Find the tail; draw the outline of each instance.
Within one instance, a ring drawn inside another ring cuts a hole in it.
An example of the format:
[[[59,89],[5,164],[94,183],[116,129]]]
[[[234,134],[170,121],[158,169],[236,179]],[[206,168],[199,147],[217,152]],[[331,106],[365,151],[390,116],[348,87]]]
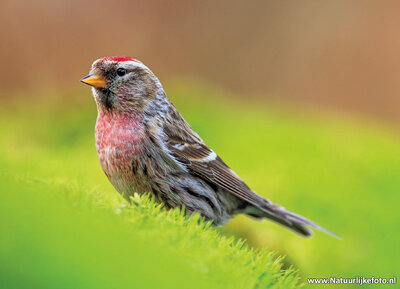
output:
[[[329,231],[315,223],[303,217],[293,213],[289,211],[284,208],[265,200],[266,202],[262,206],[256,206],[249,204],[245,209],[244,213],[250,216],[258,218],[267,218],[280,224],[290,229],[303,236],[307,237],[312,235],[313,233],[308,227],[315,229],[330,235],[336,238],[341,239],[339,235]]]

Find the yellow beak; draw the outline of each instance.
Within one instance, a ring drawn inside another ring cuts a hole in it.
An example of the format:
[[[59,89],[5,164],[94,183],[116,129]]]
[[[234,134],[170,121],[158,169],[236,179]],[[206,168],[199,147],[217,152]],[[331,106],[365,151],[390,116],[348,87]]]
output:
[[[80,80],[81,82],[92,86],[96,88],[102,88],[106,87],[106,80],[102,77],[94,74],[90,74]]]

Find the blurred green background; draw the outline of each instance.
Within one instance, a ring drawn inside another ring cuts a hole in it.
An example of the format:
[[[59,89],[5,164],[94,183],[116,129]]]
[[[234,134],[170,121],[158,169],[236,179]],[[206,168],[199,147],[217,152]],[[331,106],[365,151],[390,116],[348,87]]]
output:
[[[398,128],[400,111],[400,40],[398,32],[400,6],[399,2],[331,1],[201,1],[150,1],[32,1],[15,2],[6,0],[1,2],[0,16],[1,104],[0,111],[0,186],[2,193],[0,205],[0,287],[6,288],[120,288],[133,283],[132,288],[187,288],[187,284],[201,288],[295,288],[297,275],[304,283],[307,277],[399,277],[400,214],[398,209],[400,186],[400,141]],[[317,232],[312,239],[304,239],[270,222],[260,223],[244,217],[237,217],[227,226],[219,230],[196,229],[193,224],[157,211],[149,204],[131,206],[124,202],[108,182],[100,168],[94,146],[94,129],[96,109],[89,89],[77,81],[87,73],[92,60],[105,55],[127,55],[140,59],[158,75],[168,95],[189,123],[204,139],[256,192],[293,211],[309,218],[343,237],[341,241]],[[292,265],[299,271],[296,275],[289,269],[282,278],[281,261],[285,270]],[[269,251],[286,256],[283,261],[274,259]],[[244,238],[248,245],[235,244],[237,238]]]

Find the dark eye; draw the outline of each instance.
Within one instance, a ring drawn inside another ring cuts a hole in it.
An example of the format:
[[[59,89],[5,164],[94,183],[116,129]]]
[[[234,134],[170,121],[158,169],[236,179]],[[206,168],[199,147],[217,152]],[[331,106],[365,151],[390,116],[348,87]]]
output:
[[[117,75],[120,76],[124,76],[126,73],[126,69],[122,68],[119,68],[117,71]]]

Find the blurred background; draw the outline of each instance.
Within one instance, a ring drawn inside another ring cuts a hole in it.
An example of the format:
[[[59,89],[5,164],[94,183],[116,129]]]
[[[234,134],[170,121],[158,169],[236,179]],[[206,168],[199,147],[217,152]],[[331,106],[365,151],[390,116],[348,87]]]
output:
[[[340,277],[371,276],[392,277],[398,273],[400,219],[397,206],[400,200],[400,141],[398,135],[400,116],[400,1],[208,1],[92,1],[60,0],[20,1],[2,0],[0,4],[0,87],[2,136],[0,142],[3,153],[0,159],[2,173],[25,174],[44,180],[71,181],[91,192],[92,188],[114,197],[116,193],[104,176],[97,161],[93,137],[96,109],[89,89],[77,80],[86,75],[92,62],[101,56],[126,55],[139,59],[152,69],[164,85],[168,95],[189,122],[215,151],[242,176],[254,190],[296,212],[312,219],[343,237],[342,242],[320,234],[309,240],[302,239],[274,225],[239,217],[221,231],[225,234],[246,238],[251,245],[270,248],[288,256],[285,262],[298,268],[302,277]]]
[[[214,83],[229,90],[237,92],[238,96],[268,98],[325,106],[357,113],[362,113],[399,123],[400,101],[398,96],[400,91],[400,44],[399,19],[400,3],[396,1],[309,1],[305,2],[293,1],[119,1],[114,2],[104,1],[17,1],[1,0],[0,34],[2,41],[0,48],[0,58],[3,68],[0,72],[0,84],[3,90],[20,90],[47,87],[60,87],[71,88],[96,58],[106,55],[130,55],[141,60],[149,66],[164,80],[179,76],[188,76]]]

